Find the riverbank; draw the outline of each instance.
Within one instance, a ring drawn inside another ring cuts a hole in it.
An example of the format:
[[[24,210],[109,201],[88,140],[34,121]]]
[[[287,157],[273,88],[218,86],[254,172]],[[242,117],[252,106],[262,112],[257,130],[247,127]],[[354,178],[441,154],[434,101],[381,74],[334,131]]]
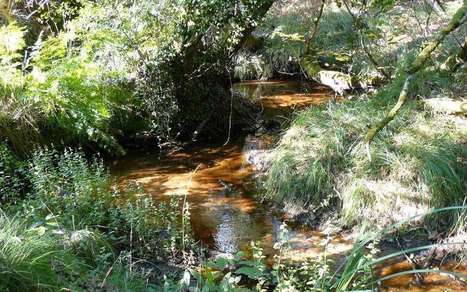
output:
[[[332,290],[350,275],[358,287],[380,287],[369,280],[373,279],[372,256],[367,251],[390,253],[416,245],[425,245],[426,241],[405,241],[408,237],[400,237],[400,242],[375,239],[369,233],[362,238],[367,242],[359,248],[356,242],[358,232],[343,225],[333,224],[321,229],[316,228],[320,218],[335,219],[327,222],[338,223],[339,216],[330,218],[329,213],[311,213],[309,208],[297,208],[297,204],[289,204],[286,210],[272,200],[264,201],[262,186],[257,185],[256,171],[252,167],[250,159],[271,160],[263,165],[266,175],[275,162],[273,155],[288,134],[280,135],[276,126],[272,127],[269,118],[263,118],[255,133],[225,142],[192,145],[172,151],[164,155],[157,151],[131,154],[113,163],[112,173],[130,184],[116,186],[100,160],[86,161],[83,154],[68,150],[63,154],[46,150],[36,153],[30,164],[22,164],[2,154],[2,159],[12,165],[24,168],[20,173],[31,173],[24,182],[32,186],[22,204],[13,203],[7,210],[9,215],[19,214],[26,219],[19,222],[13,217],[2,217],[2,221],[22,225],[23,229],[4,224],[0,231],[7,246],[18,247],[19,242],[11,241],[13,232],[30,251],[25,259],[41,253],[34,243],[47,241],[47,251],[64,250],[56,255],[44,257],[40,264],[54,261],[66,264],[69,257],[76,266],[70,270],[50,269],[32,279],[58,287],[113,288],[123,284],[144,290],[161,288],[162,284],[174,290],[184,286],[178,281],[189,272],[191,285],[211,285],[215,287],[235,281],[230,287],[261,285],[266,289],[272,290],[286,284],[305,289],[316,286],[313,281],[323,280],[322,286]],[[269,90],[264,97],[260,90],[254,90],[259,101],[279,99],[285,96],[309,96],[311,105],[316,95],[299,87],[287,88],[283,83],[279,89]],[[429,276],[422,284],[413,282],[420,276],[415,276],[403,287],[456,287],[463,284],[456,279],[438,278],[433,286]],[[336,106],[349,107],[359,103],[332,104],[302,109],[293,122],[282,123],[296,128],[298,119],[309,112],[320,112]],[[435,253],[429,267],[436,267],[444,262],[444,254]],[[392,271],[400,271],[413,266],[400,264],[401,253],[395,255],[396,263]],[[347,268],[353,256],[361,259],[361,265],[352,271]],[[423,263],[430,253],[420,254],[416,264]],[[290,110],[281,108],[280,120],[286,118]],[[299,135],[290,145],[294,145],[307,135]],[[338,267],[342,267],[337,277],[330,277]],[[276,108],[270,108],[269,117],[275,117]],[[383,274],[374,274],[375,278],[390,274],[386,269]],[[301,221],[289,211],[300,212]],[[398,238],[392,233],[382,238]],[[79,270],[80,277],[69,280]],[[415,229],[405,229],[409,235]],[[31,272],[40,267],[30,266]],[[320,125],[314,120],[309,125]],[[44,275],[54,277],[48,281]],[[318,89],[320,100],[324,97]]]
[[[356,221],[345,222],[340,204],[331,202],[318,208],[301,200],[280,200],[264,195],[262,182],[266,182],[266,190],[269,191],[267,183],[276,164],[281,162],[280,155],[285,151],[310,159],[309,154],[315,149],[309,143],[315,139],[325,139],[330,137],[307,134],[313,129],[334,131],[339,128],[329,126],[330,116],[335,116],[332,126],[338,124],[347,132],[352,121],[339,120],[349,112],[357,112],[364,114],[362,105],[375,103],[381,105],[381,100],[376,99],[372,101],[365,100],[323,104],[319,103],[292,115],[287,107],[265,107],[262,125],[275,118],[287,119],[286,112],[293,118],[289,129],[280,134],[276,128],[268,129],[260,124],[256,132],[230,141],[229,145],[222,145],[224,141],[217,142],[217,146],[210,145],[193,147],[176,151],[163,158],[155,157],[150,153],[122,159],[116,166],[117,172],[123,179],[137,182],[158,200],[187,195],[190,206],[191,220],[195,238],[211,251],[210,255],[213,259],[226,257],[232,259],[239,250],[251,255],[252,249],[250,242],[256,241],[271,266],[276,251],[273,247],[280,236],[282,221],[287,222],[289,247],[282,255],[282,260],[300,263],[306,258],[320,259],[324,254],[338,263],[342,263],[358,238],[367,232],[375,231],[418,214],[409,212],[400,214],[392,206],[391,213],[401,220],[389,220],[386,214],[369,209],[366,214],[377,220],[373,222]],[[414,220],[395,233],[381,235],[378,247],[385,254],[407,248],[432,244],[447,236],[440,229],[433,238],[421,220]],[[303,87],[291,91],[286,82],[250,82],[243,85],[243,93],[250,92],[250,98],[259,102],[266,100],[271,104],[281,104],[282,96],[315,96],[309,92],[299,93]],[[434,267],[453,257],[452,252],[461,253],[466,249],[463,245],[446,246],[418,254],[419,262],[423,263],[428,258],[434,259],[429,265]],[[300,179],[299,167],[289,168],[281,166],[284,181],[289,181],[293,177]],[[461,116],[443,116],[446,127]],[[429,117],[429,123],[440,123],[440,117],[433,112]],[[395,196],[394,201],[399,204],[412,204],[410,197],[405,202]],[[425,212],[431,207],[418,204],[419,215]],[[462,232],[457,229],[457,238],[454,242],[462,241]],[[298,191],[303,190],[296,183],[291,189]],[[354,131],[363,130],[354,122]],[[453,132],[454,137],[461,139],[459,132]],[[405,266],[396,261],[394,268]],[[385,194],[390,201],[390,196],[399,192]],[[375,108],[366,108],[366,112],[372,112]],[[403,261],[405,257],[399,256],[397,261]],[[428,277],[425,286],[432,281]],[[453,284],[448,281],[442,283],[449,285]],[[401,116],[406,123],[407,116]],[[388,275],[387,268],[382,274]],[[362,119],[371,119],[366,115]],[[438,128],[443,132],[447,128]],[[369,203],[365,208],[372,208]],[[419,125],[428,121],[422,120]],[[311,185],[317,182],[308,181]],[[415,101],[411,106],[416,107]]]

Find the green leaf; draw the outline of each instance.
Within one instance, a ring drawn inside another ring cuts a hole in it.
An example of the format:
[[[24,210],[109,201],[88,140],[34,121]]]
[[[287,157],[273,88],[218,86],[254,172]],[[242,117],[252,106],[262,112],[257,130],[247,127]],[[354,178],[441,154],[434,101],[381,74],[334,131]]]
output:
[[[253,267],[241,267],[234,272],[237,274],[242,274],[247,276],[248,278],[256,280],[260,278],[263,274],[261,271]]]
[[[207,266],[218,270],[223,270],[230,264],[230,260],[225,258],[219,258],[214,261],[210,262],[207,263]]]

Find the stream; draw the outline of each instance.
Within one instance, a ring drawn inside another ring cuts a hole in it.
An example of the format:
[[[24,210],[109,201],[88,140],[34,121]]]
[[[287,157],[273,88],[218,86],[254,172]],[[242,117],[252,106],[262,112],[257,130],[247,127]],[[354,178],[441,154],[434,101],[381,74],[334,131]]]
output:
[[[239,251],[248,251],[251,241],[259,241],[270,261],[273,253],[273,246],[279,235],[279,228],[283,221],[283,215],[255,199],[256,185],[253,177],[254,169],[246,160],[246,148],[254,147],[259,151],[272,143],[272,136],[264,134],[253,138],[244,136],[235,138],[228,145],[223,145],[225,141],[219,141],[216,145],[194,146],[160,157],[158,153],[141,156],[141,154],[128,155],[115,165],[113,173],[120,177],[140,184],[148,193],[153,194],[159,201],[175,196],[183,196],[187,193],[191,216],[191,223],[195,238],[216,254],[234,254]],[[234,89],[235,93],[247,96],[263,107],[263,118],[280,120],[288,117],[293,109],[313,104],[321,104],[327,101],[331,93],[328,89],[304,83],[289,81],[270,81],[266,82],[247,82],[235,84]],[[291,247],[290,258],[299,260],[306,256],[320,255],[326,241],[331,241],[327,251],[329,256],[342,254],[351,249],[352,242],[339,236],[330,238],[318,231],[298,226],[289,229],[289,236]],[[254,141],[253,145],[245,145],[247,140]]]
[[[196,145],[161,156],[157,150],[152,153],[138,153],[130,154],[116,162],[112,169],[112,173],[124,181],[135,181],[159,201],[169,200],[173,196],[182,196],[186,194],[190,209],[191,223],[195,238],[210,250],[212,255],[234,254],[239,251],[249,252],[250,241],[260,242],[268,261],[272,262],[273,246],[278,239],[281,225],[285,218],[284,214],[265,203],[259,202],[253,167],[247,160],[246,151],[251,148],[252,136],[255,142],[254,149],[259,150],[265,149],[273,143],[275,137],[264,134],[232,138],[228,144],[224,145],[225,140],[207,145]],[[304,106],[324,104],[335,95],[328,88],[314,84],[291,81],[255,81],[234,84],[234,93],[246,96],[262,107],[264,119],[280,122],[289,118],[293,110]],[[352,247],[353,241],[351,237],[339,233],[331,235],[308,227],[288,225],[290,250],[285,256],[291,260],[302,261],[308,257],[320,257],[325,252],[327,257],[341,262]],[[442,291],[448,287],[453,291],[464,291],[462,287],[450,282],[447,277],[434,275],[427,277],[424,285],[413,285],[410,277],[385,283],[390,291]],[[383,268],[382,273],[387,274],[408,269],[400,262]]]

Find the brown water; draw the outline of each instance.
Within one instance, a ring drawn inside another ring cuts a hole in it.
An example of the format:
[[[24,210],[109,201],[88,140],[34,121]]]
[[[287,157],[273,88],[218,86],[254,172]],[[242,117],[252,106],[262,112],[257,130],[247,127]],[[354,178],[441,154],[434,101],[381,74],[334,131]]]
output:
[[[467,291],[467,286],[465,282],[459,281],[449,276],[437,273],[424,274],[422,280],[413,275],[405,275],[396,277],[383,282],[382,287],[382,291],[390,291],[394,292],[399,291],[412,291],[416,292],[431,291]],[[380,271],[381,276],[385,276],[405,271],[409,271],[413,269],[412,265],[406,261],[399,261],[382,268],[381,273]],[[467,275],[467,265],[461,265],[453,262],[445,264],[440,267],[440,270],[455,272],[459,274]]]
[[[280,226],[284,220],[283,214],[273,210],[266,204],[260,202],[253,197],[256,191],[252,177],[253,169],[246,161],[243,150],[245,138],[241,137],[226,145],[221,142],[216,145],[198,146],[176,151],[162,157],[157,152],[129,155],[116,163],[112,172],[124,181],[133,181],[139,183],[146,191],[158,200],[167,200],[172,196],[183,196],[187,194],[191,215],[191,222],[195,237],[212,251],[231,254],[241,250],[247,251],[251,241],[259,241],[268,257],[273,254],[273,246],[278,238]],[[270,81],[268,82],[248,82],[236,84],[234,88],[235,92],[247,96],[263,107],[266,118],[273,118],[278,115],[287,115],[294,109],[313,104],[317,105],[325,103],[332,95],[328,89],[305,83],[285,81]],[[302,226],[289,227],[289,238],[291,250],[286,256],[292,260],[303,260],[307,257],[315,257],[323,255],[325,248],[327,257],[343,260],[344,255],[352,248],[352,241],[340,235],[329,236],[318,230],[311,230]],[[425,285],[414,284],[414,278],[406,276],[397,278],[384,283],[390,291],[442,291],[447,287],[458,289],[463,288],[445,276],[432,275],[426,278]],[[408,269],[404,261],[382,269],[383,275]],[[264,145],[270,144],[267,140]]]
[[[292,111],[311,105],[321,105],[329,101],[335,94],[328,87],[312,83],[293,81],[249,81],[240,83],[234,84],[234,92],[239,94],[252,100],[263,108],[263,118],[275,120],[288,117]]]
[[[282,214],[273,211],[269,206],[254,199],[255,185],[252,177],[253,171],[245,159],[243,149],[245,137],[241,137],[225,146],[222,141],[216,145],[198,146],[173,152],[163,157],[159,157],[158,153],[129,155],[116,163],[113,172],[125,180],[137,182],[150,194],[158,200],[164,200],[174,196],[183,196],[188,193],[187,199],[190,205],[191,222],[195,237],[212,250],[223,253],[235,253],[241,250],[247,250],[251,241],[259,241],[265,250],[265,254],[272,255],[272,248],[278,237],[279,228],[283,221]],[[331,95],[327,88],[300,82],[284,81],[270,81],[268,82],[249,82],[236,84],[234,88],[235,92],[247,96],[262,106],[268,114],[288,113],[295,108],[313,104],[323,104]],[[300,227],[290,228],[290,242],[292,249],[289,255],[291,259],[303,259],[304,255],[309,256],[321,255],[326,243],[328,256],[342,255],[351,248],[351,242],[337,236],[329,238],[321,232]]]
[[[313,83],[293,81],[249,81],[247,82],[238,83],[234,85],[234,91],[248,97],[257,103],[263,106],[266,110],[277,109],[293,109],[311,105],[320,105],[326,103],[334,93],[327,87]]]

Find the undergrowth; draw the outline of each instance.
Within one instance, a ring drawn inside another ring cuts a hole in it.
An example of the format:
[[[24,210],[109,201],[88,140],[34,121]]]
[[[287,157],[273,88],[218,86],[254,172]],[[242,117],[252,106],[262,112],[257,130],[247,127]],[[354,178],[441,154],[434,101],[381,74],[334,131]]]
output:
[[[222,257],[206,261],[196,269],[187,269],[180,281],[166,281],[164,286],[167,291],[182,289],[193,291],[332,291],[338,292],[351,291],[378,291],[387,284],[383,281],[403,275],[422,277],[426,274],[432,273],[446,275],[461,281],[465,281],[467,276],[460,273],[447,271],[429,265],[421,269],[414,267],[395,274],[386,275],[379,272],[377,266],[384,264],[391,264],[391,260],[398,259],[403,255],[413,257],[417,252],[435,249],[442,246],[455,245],[462,247],[466,244],[460,241],[444,244],[432,244],[405,249],[386,254],[380,252],[379,245],[381,239],[390,236],[393,231],[404,225],[428,215],[447,213],[465,210],[466,206],[454,206],[446,208],[433,210],[427,213],[411,217],[380,230],[365,235],[357,240],[352,249],[346,256],[345,260],[340,263],[327,257],[326,250],[317,259],[303,258],[299,263],[290,262],[285,254],[290,250],[288,229],[285,223],[281,224],[276,242],[274,246],[274,261],[271,267],[267,266],[263,250],[258,243],[252,242],[251,247],[252,252],[251,256],[247,256],[241,251],[229,258]]]
[[[374,96],[347,102],[331,103],[323,108],[312,107],[298,114],[290,129],[285,132],[270,158],[271,164],[265,184],[268,197],[281,202],[291,202],[304,205],[317,212],[338,208],[344,225],[367,223],[374,226],[383,226],[422,212],[428,209],[463,204],[466,198],[466,176],[467,172],[465,142],[462,127],[466,120],[460,116],[451,116],[430,111],[423,106],[423,100],[412,100],[390,125],[383,130],[371,146],[370,161],[361,139],[371,124],[382,118],[392,105],[397,92],[398,82],[393,85],[381,88]],[[455,224],[457,215],[438,218],[430,223],[431,228],[440,229]],[[420,78],[415,84],[413,90],[418,93],[424,90],[423,82]],[[433,80],[443,80],[432,75]],[[445,88],[452,83],[444,83]]]
[[[27,175],[23,178],[24,184],[28,185],[27,192],[21,200],[3,200],[2,213],[0,219],[0,288],[9,291],[22,291],[26,290],[55,291],[63,288],[75,290],[90,290],[114,289],[126,291],[147,290],[152,286],[144,279],[151,279],[152,283],[160,281],[164,275],[178,274],[182,267],[195,265],[198,251],[192,238],[188,221],[180,219],[188,214],[181,214],[180,202],[175,199],[166,203],[156,203],[136,186],[118,186],[113,180],[99,158],[88,161],[81,151],[67,149],[61,153],[54,150],[41,149],[35,152],[27,166]],[[4,194],[12,194],[17,188],[16,184],[1,182]]]

